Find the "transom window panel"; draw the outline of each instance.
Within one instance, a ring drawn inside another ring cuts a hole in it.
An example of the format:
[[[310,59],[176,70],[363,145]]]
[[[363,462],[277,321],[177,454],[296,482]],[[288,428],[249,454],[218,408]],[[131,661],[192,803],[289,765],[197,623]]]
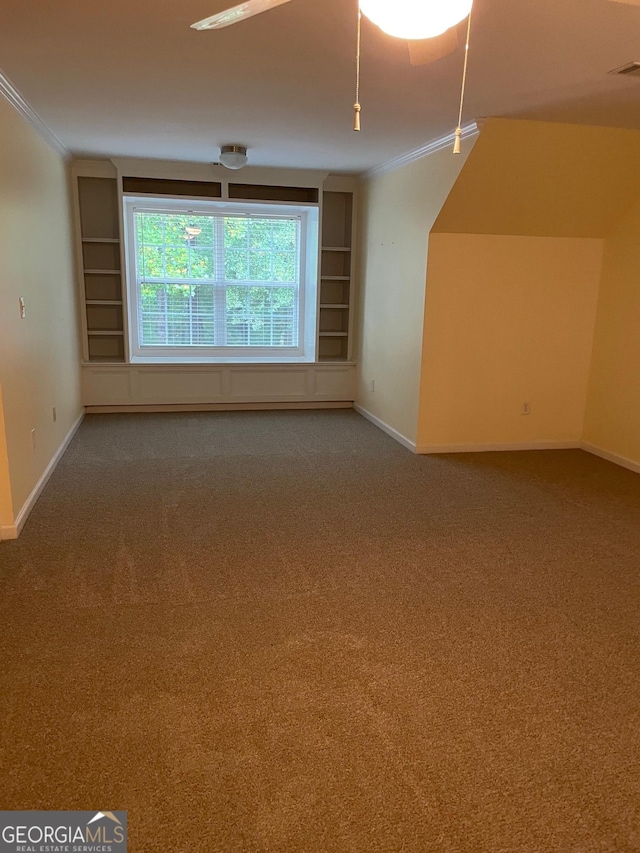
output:
[[[187,212],[176,210],[141,209],[136,207],[133,211],[138,343],[140,348],[223,348],[296,349],[300,346],[302,216],[281,215]]]

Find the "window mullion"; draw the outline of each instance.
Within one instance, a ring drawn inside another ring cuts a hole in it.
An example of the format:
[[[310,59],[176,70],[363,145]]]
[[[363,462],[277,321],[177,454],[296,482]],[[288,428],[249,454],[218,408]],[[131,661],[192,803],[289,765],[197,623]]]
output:
[[[226,346],[227,340],[226,301],[225,279],[224,230],[224,216],[216,216],[214,220],[214,250],[215,254],[214,271],[214,286],[213,290],[214,298],[214,340],[216,346]]]
[[[189,293],[188,297],[189,315],[189,344],[192,346],[194,342],[193,339],[193,324],[194,320],[193,313],[193,305],[194,287],[192,277],[191,254],[192,248],[190,236],[186,241],[187,255],[187,273],[189,280]]]
[[[138,236],[138,214],[134,207],[132,214],[132,226],[135,257],[136,295],[137,309],[136,313],[138,342],[142,341],[144,336],[143,321],[142,298],[142,280],[145,276],[145,257],[143,248],[145,243],[144,218],[140,220],[140,228],[142,239],[141,243]]]
[[[273,346],[274,344],[273,338],[274,332],[274,290],[275,289],[271,288],[269,293],[270,299],[270,345]]]

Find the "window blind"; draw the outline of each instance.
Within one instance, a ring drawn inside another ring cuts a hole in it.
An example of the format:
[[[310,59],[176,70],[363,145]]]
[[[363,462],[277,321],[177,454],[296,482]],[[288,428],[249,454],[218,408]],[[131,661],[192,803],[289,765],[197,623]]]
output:
[[[138,334],[140,347],[215,347],[296,348],[299,344],[301,220],[298,216],[210,213],[134,208],[134,226],[136,261],[136,287],[138,303]]]

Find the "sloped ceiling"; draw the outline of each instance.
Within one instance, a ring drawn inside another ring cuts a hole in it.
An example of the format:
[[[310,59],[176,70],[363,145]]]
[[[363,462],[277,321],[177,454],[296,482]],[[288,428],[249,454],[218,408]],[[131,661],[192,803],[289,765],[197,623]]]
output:
[[[486,123],[433,228],[433,232],[572,237],[604,237],[640,195],[640,131],[517,120],[492,119]]]

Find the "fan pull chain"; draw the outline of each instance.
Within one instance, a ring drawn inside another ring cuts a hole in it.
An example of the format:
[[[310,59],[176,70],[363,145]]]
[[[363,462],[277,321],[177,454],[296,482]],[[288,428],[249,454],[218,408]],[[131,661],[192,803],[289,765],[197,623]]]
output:
[[[359,102],[360,88],[360,72],[361,50],[361,19],[362,15],[360,7],[358,2],[357,35],[356,64],[356,88],[354,110],[354,125],[353,130],[357,132],[361,130],[360,119],[361,106]]]
[[[470,11],[468,19],[467,32],[465,46],[465,53],[459,113],[458,125],[455,131],[455,138],[453,152],[455,154],[461,154],[462,120],[465,94],[467,75],[469,47],[471,26],[472,10]]]

